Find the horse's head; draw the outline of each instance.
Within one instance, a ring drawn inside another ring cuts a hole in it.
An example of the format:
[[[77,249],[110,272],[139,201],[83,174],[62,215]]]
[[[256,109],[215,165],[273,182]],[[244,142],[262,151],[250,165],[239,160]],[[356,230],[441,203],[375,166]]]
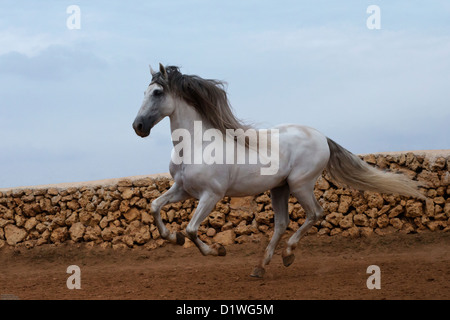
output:
[[[159,122],[164,118],[171,115],[174,110],[174,102],[172,97],[169,93],[164,83],[167,82],[167,73],[163,65],[160,63],[160,72],[155,72],[150,66],[150,70],[152,77],[152,81],[144,93],[144,99],[140,109],[133,123],[133,127],[137,135],[144,137],[148,136],[150,134],[150,130]]]

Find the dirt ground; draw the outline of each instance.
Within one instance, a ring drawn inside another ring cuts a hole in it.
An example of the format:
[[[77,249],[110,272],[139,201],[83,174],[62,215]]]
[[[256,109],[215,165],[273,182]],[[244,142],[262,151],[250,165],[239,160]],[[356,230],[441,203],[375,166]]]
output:
[[[280,258],[281,246],[266,270],[265,279],[256,279],[249,276],[267,242],[266,238],[256,242],[227,246],[227,255],[223,257],[202,256],[195,247],[185,248],[169,244],[150,252],[142,248],[125,250],[90,248],[80,245],[49,245],[28,249],[12,249],[6,246],[0,250],[0,298],[37,299],[150,299],[154,300],[165,299],[218,299],[222,300],[275,299],[450,299],[450,232],[427,232],[417,234],[395,234],[356,239],[310,235],[304,238],[296,251],[296,259],[290,267],[284,267]],[[81,290],[69,290],[65,284],[69,276],[66,272],[69,265],[78,265],[81,271]],[[371,265],[378,265],[381,271],[381,289],[368,290],[366,283],[369,276],[366,269]]]

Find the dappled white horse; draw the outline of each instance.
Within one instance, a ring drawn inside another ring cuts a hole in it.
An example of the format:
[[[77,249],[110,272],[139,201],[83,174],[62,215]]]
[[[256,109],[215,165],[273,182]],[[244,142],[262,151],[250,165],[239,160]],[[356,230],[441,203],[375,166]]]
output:
[[[274,233],[261,261],[254,269],[251,276],[262,277],[278,243],[289,223],[288,202],[291,193],[306,211],[306,221],[290,238],[282,254],[284,266],[289,266],[294,260],[294,250],[299,240],[323,214],[323,210],[315,198],[313,191],[316,181],[325,169],[334,180],[357,189],[399,194],[424,198],[418,191],[416,183],[399,174],[386,173],[370,166],[342,147],[316,130],[305,126],[295,125],[281,125],[268,130],[257,130],[244,124],[233,115],[223,85],[220,81],[203,79],[197,76],[181,74],[178,67],[171,66],[165,67],[160,64],[159,72],[151,70],[152,80],[145,92],[144,100],[133,125],[135,132],[142,137],[148,136],[152,127],[164,118],[169,116],[174,148],[169,170],[175,182],[168,191],[151,203],[151,211],[162,238],[178,244],[183,244],[185,235],[196,245],[203,255],[226,255],[225,248],[220,244],[206,245],[197,235],[200,224],[212,211],[219,200],[226,196],[235,197],[254,195],[270,190],[274,215]],[[198,206],[184,233],[168,231],[161,218],[160,210],[164,205],[185,200],[193,197],[199,200]],[[241,158],[243,151],[248,152]]]

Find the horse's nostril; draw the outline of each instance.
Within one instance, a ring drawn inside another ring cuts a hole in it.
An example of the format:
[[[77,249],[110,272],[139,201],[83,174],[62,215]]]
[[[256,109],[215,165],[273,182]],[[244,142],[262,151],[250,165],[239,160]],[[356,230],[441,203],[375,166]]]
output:
[[[143,122],[138,120],[139,121],[134,121],[133,124],[133,128],[136,132],[137,133],[141,132],[142,131],[144,126]]]

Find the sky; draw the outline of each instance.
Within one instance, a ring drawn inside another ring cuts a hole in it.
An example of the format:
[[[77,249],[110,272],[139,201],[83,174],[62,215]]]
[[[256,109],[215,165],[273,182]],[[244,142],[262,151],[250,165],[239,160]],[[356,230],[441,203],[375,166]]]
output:
[[[132,124],[142,102],[144,92],[150,81],[149,64],[156,68],[159,64],[180,66],[183,73],[226,81],[228,96],[237,117],[266,128],[287,122],[312,126],[356,154],[390,151],[450,149],[450,3],[446,1],[381,0],[317,1],[230,0],[160,1],[147,0],[119,1],[14,1],[0,0],[0,188],[104,179],[167,172],[172,146],[168,118],[157,124],[149,137],[142,139],[133,132]],[[369,28],[367,21],[373,22],[372,11],[366,11],[371,4],[379,7],[379,29]],[[71,4],[79,7],[79,28],[70,28],[74,13],[66,10]]]

